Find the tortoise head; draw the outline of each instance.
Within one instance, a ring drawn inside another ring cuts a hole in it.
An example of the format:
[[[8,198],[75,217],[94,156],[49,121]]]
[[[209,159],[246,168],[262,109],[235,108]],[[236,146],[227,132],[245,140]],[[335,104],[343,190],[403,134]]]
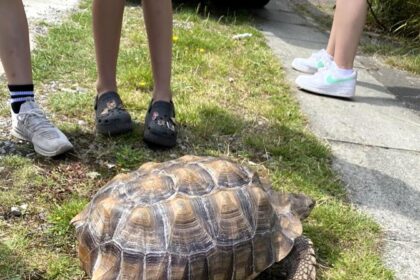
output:
[[[290,193],[285,195],[286,198],[290,204],[290,210],[295,214],[302,220],[308,217],[310,214],[315,205],[316,204],[314,200],[308,196],[301,194]]]

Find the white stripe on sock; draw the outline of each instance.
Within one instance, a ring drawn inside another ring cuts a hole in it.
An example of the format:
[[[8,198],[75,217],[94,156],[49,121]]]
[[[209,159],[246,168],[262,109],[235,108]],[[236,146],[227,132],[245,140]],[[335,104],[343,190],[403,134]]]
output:
[[[19,91],[15,92],[10,92],[10,95],[12,98],[16,96],[21,96],[30,95],[34,96],[34,92],[32,91]]]
[[[24,97],[14,98],[9,100],[10,104],[16,103],[19,102],[34,101],[35,101],[34,97],[28,96],[29,97]]]

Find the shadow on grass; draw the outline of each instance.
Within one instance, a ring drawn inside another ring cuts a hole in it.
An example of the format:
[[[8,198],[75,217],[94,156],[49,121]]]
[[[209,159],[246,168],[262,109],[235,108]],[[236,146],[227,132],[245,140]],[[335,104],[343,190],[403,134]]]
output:
[[[128,171],[136,168],[147,161],[164,161],[189,153],[202,156],[229,153],[233,156],[245,157],[254,162],[265,164],[269,160],[276,165],[271,166],[281,172],[293,173],[299,178],[311,184],[315,184],[330,175],[327,167],[330,162],[329,150],[312,135],[304,133],[299,129],[293,129],[276,121],[270,121],[260,122],[254,119],[248,120],[238,113],[212,105],[201,104],[193,117],[179,112],[178,118],[180,130],[178,145],[175,149],[154,151],[147,148],[142,140],[143,124],[136,123],[134,132],[117,137],[98,136],[89,131],[71,130],[64,130],[75,146],[75,150],[67,155],[53,160],[80,161],[96,169],[104,162],[115,164],[124,171]],[[337,189],[320,185],[318,189],[326,195],[337,195]],[[106,174],[110,175],[107,169]]]

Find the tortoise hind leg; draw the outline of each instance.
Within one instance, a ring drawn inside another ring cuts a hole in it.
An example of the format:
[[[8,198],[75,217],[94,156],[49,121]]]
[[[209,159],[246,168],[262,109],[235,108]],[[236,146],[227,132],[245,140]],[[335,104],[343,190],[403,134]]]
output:
[[[257,279],[270,279],[293,280],[316,280],[316,262],[315,253],[312,241],[308,238],[304,236],[299,236],[296,240],[293,248],[286,258],[279,262],[275,264],[270,268],[260,277]]]

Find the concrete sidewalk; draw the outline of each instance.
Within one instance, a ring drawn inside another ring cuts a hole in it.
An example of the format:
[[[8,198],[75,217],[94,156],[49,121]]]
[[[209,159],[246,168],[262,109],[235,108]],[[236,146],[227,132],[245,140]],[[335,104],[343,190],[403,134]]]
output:
[[[25,10],[28,18],[30,32],[31,42],[31,48],[35,47],[33,38],[37,35],[46,31],[42,29],[37,26],[37,22],[44,21],[50,23],[55,23],[59,21],[63,16],[66,12],[76,7],[80,0],[22,0],[25,6]],[[4,71],[0,62],[0,76],[4,75]]]
[[[388,70],[382,72],[361,62],[370,61],[358,56],[356,63],[359,74],[357,96],[351,101],[324,97],[295,90],[294,93],[308,119],[312,131],[331,146],[334,158],[333,165],[341,177],[347,189],[350,200],[361,209],[371,215],[383,228],[386,236],[383,257],[385,264],[394,271],[398,279],[411,280],[420,279],[420,126],[419,101],[420,103],[419,79],[413,79],[411,85],[392,87],[392,82],[384,73],[392,77],[405,76],[404,72]],[[298,15],[288,0],[273,0],[266,8],[256,12],[259,24],[270,46],[286,68],[287,76],[293,86],[298,74],[289,67],[294,57],[307,57],[314,51],[326,47],[328,35],[322,32],[307,20]],[[404,98],[404,92],[410,92],[409,98]],[[377,80],[383,80],[388,87]]]

